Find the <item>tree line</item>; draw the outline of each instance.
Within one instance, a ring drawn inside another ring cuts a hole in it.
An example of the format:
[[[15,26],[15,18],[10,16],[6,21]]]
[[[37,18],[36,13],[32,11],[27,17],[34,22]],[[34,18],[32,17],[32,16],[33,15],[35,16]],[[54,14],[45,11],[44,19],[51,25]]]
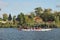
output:
[[[0,28],[1,27],[5,28],[3,27],[8,28],[13,28],[11,27],[18,28],[20,26],[24,27],[22,28],[27,27],[35,27],[35,25],[41,27],[48,27],[46,26],[51,27],[60,27],[60,12],[56,11],[54,11],[51,9],[50,8],[44,9],[40,7],[38,7],[34,9],[34,11],[29,14],[30,15],[25,14],[22,12],[16,16],[15,14],[12,18],[11,14],[7,15],[7,13],[5,13],[1,16],[3,16],[3,18],[0,18],[0,21],[3,21],[7,23],[4,23],[0,22]],[[41,18],[43,22],[41,23],[37,23],[34,21],[34,17],[40,17]]]

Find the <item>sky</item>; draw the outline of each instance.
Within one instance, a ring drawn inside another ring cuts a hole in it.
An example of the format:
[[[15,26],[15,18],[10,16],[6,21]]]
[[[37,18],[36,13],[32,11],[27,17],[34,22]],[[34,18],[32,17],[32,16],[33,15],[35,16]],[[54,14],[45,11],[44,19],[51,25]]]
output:
[[[55,12],[56,10],[60,11],[60,7],[57,6],[60,6],[60,0],[0,0],[0,6],[1,10],[0,13],[0,17],[1,17],[3,13],[11,14],[13,17],[13,15],[17,15],[21,12],[25,13],[23,14],[28,14],[33,11],[34,11],[34,8],[39,7],[41,7],[45,9],[46,8],[50,8],[54,10]]]

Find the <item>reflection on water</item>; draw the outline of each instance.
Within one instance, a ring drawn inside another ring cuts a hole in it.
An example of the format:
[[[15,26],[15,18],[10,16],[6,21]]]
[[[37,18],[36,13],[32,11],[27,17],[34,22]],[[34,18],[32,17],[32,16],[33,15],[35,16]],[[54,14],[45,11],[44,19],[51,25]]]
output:
[[[27,32],[29,31],[25,32],[26,31],[20,31],[15,28],[0,28],[0,40],[60,40],[60,29],[54,29],[51,31],[43,32],[41,31],[42,32],[31,31]]]

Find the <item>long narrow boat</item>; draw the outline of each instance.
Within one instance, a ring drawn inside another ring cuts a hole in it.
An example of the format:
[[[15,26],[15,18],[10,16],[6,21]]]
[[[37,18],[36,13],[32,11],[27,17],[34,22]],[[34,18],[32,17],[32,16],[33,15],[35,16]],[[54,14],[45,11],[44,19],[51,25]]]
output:
[[[51,31],[53,29],[20,29],[23,31]]]

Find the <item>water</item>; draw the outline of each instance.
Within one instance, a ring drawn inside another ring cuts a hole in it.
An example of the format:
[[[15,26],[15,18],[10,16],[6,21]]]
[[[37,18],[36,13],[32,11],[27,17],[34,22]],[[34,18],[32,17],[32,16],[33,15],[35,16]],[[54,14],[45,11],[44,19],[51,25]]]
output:
[[[60,29],[53,29],[52,31],[42,32],[31,31],[27,32],[23,31],[19,31],[18,29],[14,28],[0,28],[0,40],[60,40]]]

